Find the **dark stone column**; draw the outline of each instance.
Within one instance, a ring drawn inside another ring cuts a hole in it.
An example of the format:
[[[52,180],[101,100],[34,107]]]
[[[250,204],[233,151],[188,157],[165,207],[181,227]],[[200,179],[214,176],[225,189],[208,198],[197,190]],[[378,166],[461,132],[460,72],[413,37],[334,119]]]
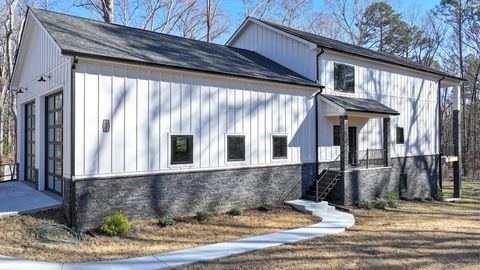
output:
[[[461,146],[461,135],[460,131],[461,121],[460,117],[461,115],[460,110],[453,110],[453,137],[454,151],[454,155],[458,157],[458,161],[453,162],[453,167],[454,189],[454,198],[461,198],[461,163],[462,159]]]
[[[383,140],[384,158],[384,162],[385,166],[389,166],[390,164],[389,159],[390,161],[390,144],[391,140],[390,123],[390,119],[389,117],[385,117],[384,119],[383,117]]]
[[[349,149],[348,140],[348,116],[344,115],[340,116],[339,115],[340,129],[340,171],[344,171],[348,169],[348,158],[349,152],[348,154]]]

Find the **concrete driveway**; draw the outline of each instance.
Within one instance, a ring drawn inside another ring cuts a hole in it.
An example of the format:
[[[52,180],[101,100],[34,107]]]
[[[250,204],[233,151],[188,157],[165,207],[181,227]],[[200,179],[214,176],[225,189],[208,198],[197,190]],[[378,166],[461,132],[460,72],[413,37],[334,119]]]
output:
[[[44,209],[59,207],[62,205],[60,200],[41,191],[36,190],[20,181],[0,182],[0,218],[11,215],[19,214],[20,213],[33,212]]]

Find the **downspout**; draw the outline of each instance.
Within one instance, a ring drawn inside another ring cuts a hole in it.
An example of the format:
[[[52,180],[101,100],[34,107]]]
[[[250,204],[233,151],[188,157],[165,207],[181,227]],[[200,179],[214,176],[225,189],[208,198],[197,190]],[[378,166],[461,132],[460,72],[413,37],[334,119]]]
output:
[[[440,190],[441,192],[443,188],[442,177],[442,144],[441,146],[442,140],[442,121],[441,100],[441,83],[445,78],[445,76],[441,76],[443,77],[438,81],[438,92],[437,96],[438,108],[438,128],[439,136],[438,134],[439,146],[439,152],[440,156],[438,162],[439,182],[438,182]]]
[[[78,59],[73,55],[73,62],[71,68],[71,82],[70,88],[71,98],[71,134],[70,147],[71,151],[70,169],[71,173],[70,178],[70,182],[69,211],[70,215],[69,222],[70,227],[74,227],[76,225],[75,214],[75,186],[73,178],[75,174],[75,114],[75,74],[76,64],[78,63]]]
[[[324,86],[322,86],[315,94],[314,98],[315,104],[315,147],[316,145],[315,152],[315,166],[316,170],[315,175],[317,181],[319,178],[319,158],[318,154],[319,142],[318,136],[319,136],[318,112],[318,96],[323,92]],[[324,49],[320,47],[321,51],[317,53],[316,58],[316,82],[319,83],[320,77],[319,70],[320,56],[324,53]]]

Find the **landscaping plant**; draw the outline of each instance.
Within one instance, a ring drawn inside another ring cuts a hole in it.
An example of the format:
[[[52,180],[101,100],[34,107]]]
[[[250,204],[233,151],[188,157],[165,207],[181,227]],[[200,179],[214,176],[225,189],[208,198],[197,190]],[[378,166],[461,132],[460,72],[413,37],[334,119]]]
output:
[[[361,200],[358,204],[359,208],[365,209],[368,210],[372,209],[372,203],[370,201],[366,200]]]
[[[373,208],[381,210],[384,210],[387,206],[387,201],[383,199],[377,199],[379,198],[375,199],[372,203]]]
[[[226,213],[230,214],[228,215],[235,216],[239,216],[243,214],[243,210],[239,207],[234,207]]]
[[[108,216],[107,216],[103,224],[100,228],[101,231],[111,236],[122,235],[128,233],[130,228],[129,223],[128,217],[124,215],[124,214],[120,212],[117,212]]]
[[[158,225],[163,228],[164,227],[171,226],[175,224],[175,220],[172,216],[168,215],[160,218],[158,222]]]
[[[443,201],[443,193],[442,191],[438,191],[433,197],[436,201]]]
[[[271,205],[267,204],[261,204],[258,208],[259,211],[266,212],[270,211],[274,208]]]
[[[197,212],[195,217],[196,221],[201,223],[207,221],[209,219],[210,215],[210,213],[206,211],[201,211]]]

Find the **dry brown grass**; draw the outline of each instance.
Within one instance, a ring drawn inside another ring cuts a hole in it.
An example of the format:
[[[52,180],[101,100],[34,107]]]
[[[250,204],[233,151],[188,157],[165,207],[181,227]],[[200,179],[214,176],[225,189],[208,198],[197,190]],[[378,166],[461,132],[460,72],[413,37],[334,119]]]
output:
[[[346,232],[339,235],[305,241],[294,244],[280,246],[251,253],[184,267],[180,269],[332,269],[469,269],[480,269],[480,181],[464,183],[464,199],[458,203],[435,202],[403,202],[399,209],[389,211],[369,210],[355,210],[356,225]],[[451,189],[451,183],[447,183],[447,195]]]
[[[46,261],[73,262],[114,259],[135,257],[188,248],[235,239],[305,226],[319,221],[318,218],[296,212],[287,207],[281,206],[270,212],[261,212],[254,210],[246,210],[242,216],[214,215],[206,224],[198,224],[191,218],[184,218],[174,226],[162,228],[156,225],[157,220],[137,221],[131,223],[131,232],[123,237],[87,237],[86,241],[76,245],[60,244],[48,244],[35,241],[35,231],[40,226],[54,223],[63,224],[64,219],[61,211],[55,210],[47,211],[35,214],[29,214],[0,219],[0,254],[14,257]]]

